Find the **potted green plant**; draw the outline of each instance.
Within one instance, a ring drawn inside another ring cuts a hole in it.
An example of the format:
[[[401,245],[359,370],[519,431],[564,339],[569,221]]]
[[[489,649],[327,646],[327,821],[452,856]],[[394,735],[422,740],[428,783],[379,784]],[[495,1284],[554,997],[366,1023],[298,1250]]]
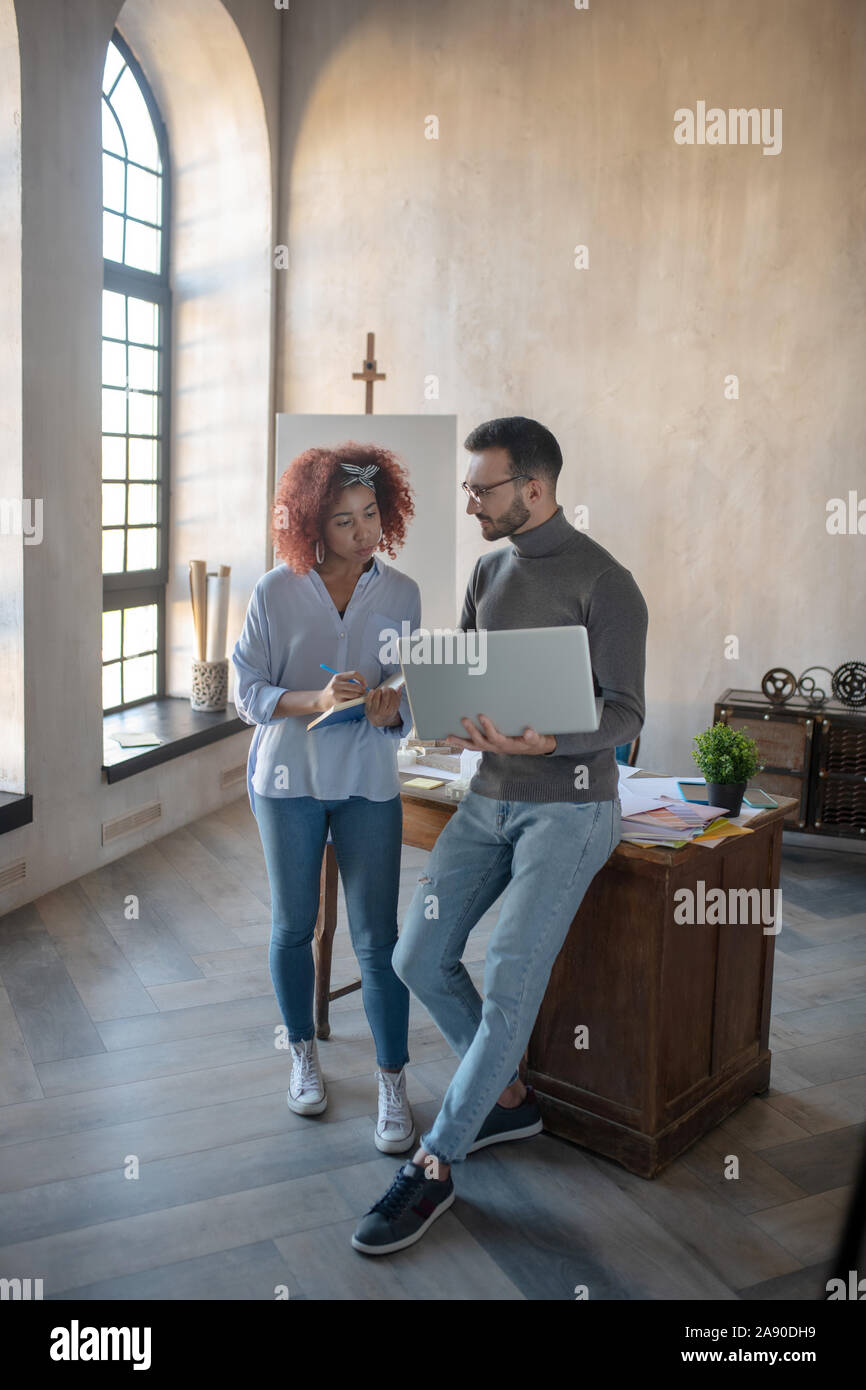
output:
[[[743,731],[733,729],[723,722],[718,722],[695,737],[696,749],[692,750],[692,755],[707,783],[709,805],[723,807],[733,816],[739,815],[743,796],[748,781],[758,769],[757,745],[754,739],[746,738]]]

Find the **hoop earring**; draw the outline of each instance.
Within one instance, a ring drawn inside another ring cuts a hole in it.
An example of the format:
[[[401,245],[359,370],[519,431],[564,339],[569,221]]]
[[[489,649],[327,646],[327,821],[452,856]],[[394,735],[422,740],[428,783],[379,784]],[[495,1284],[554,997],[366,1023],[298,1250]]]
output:
[[[381,543],[383,536],[384,532],[380,525],[380,535],[377,542],[377,546]]]
[[[319,548],[321,544],[321,540],[317,540],[316,545],[315,552],[316,560],[318,564],[322,564],[324,560],[325,556],[323,551],[322,555],[319,555]]]

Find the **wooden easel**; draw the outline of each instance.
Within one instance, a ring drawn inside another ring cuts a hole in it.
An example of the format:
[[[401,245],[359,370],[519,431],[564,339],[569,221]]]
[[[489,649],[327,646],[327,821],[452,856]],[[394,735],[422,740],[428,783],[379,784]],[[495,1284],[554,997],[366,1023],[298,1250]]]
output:
[[[374,383],[379,380],[386,380],[386,374],[377,372],[377,364],[375,358],[375,333],[367,332],[367,350],[362,372],[353,372],[353,380],[362,380],[366,383],[365,406],[365,414],[373,414],[373,395]]]

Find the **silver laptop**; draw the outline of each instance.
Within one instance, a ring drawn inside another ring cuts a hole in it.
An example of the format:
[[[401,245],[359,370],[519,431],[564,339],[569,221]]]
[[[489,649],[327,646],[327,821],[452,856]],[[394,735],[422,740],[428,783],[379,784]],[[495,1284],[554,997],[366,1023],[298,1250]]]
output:
[[[461,715],[477,723],[478,713],[487,714],[504,735],[518,737],[528,725],[541,734],[597,731],[604,700],[595,694],[586,627],[578,625],[523,629],[442,633],[438,647],[431,634],[427,651],[419,647],[418,635],[400,637],[400,656],[416,737],[425,740],[442,739],[449,733],[465,738]]]

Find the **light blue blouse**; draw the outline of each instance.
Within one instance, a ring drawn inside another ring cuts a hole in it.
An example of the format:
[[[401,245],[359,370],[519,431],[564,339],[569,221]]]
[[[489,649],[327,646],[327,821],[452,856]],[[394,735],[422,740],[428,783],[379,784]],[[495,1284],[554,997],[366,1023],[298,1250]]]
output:
[[[284,691],[322,689],[330,678],[320,662],[340,671],[358,670],[371,688],[399,670],[399,664],[384,665],[379,659],[381,629],[393,628],[401,635],[403,620],[408,620],[410,633],[421,625],[421,593],[416,581],[374,556],[371,568],[362,572],[342,618],[316,569],[300,576],[284,563],[265,573],[255,586],[232,658],[237,675],[236,706],[241,719],[257,726],[248,755],[247,782],[251,806],[255,810],[255,793],[266,797],[309,796],[324,800],[343,799],[356,794],[378,802],[400,794],[395,752],[400,739],[411,732],[412,720],[404,686],[400,706],[401,724],[388,728],[372,725],[367,718],[308,732],[306,726],[316,715],[271,718]]]

